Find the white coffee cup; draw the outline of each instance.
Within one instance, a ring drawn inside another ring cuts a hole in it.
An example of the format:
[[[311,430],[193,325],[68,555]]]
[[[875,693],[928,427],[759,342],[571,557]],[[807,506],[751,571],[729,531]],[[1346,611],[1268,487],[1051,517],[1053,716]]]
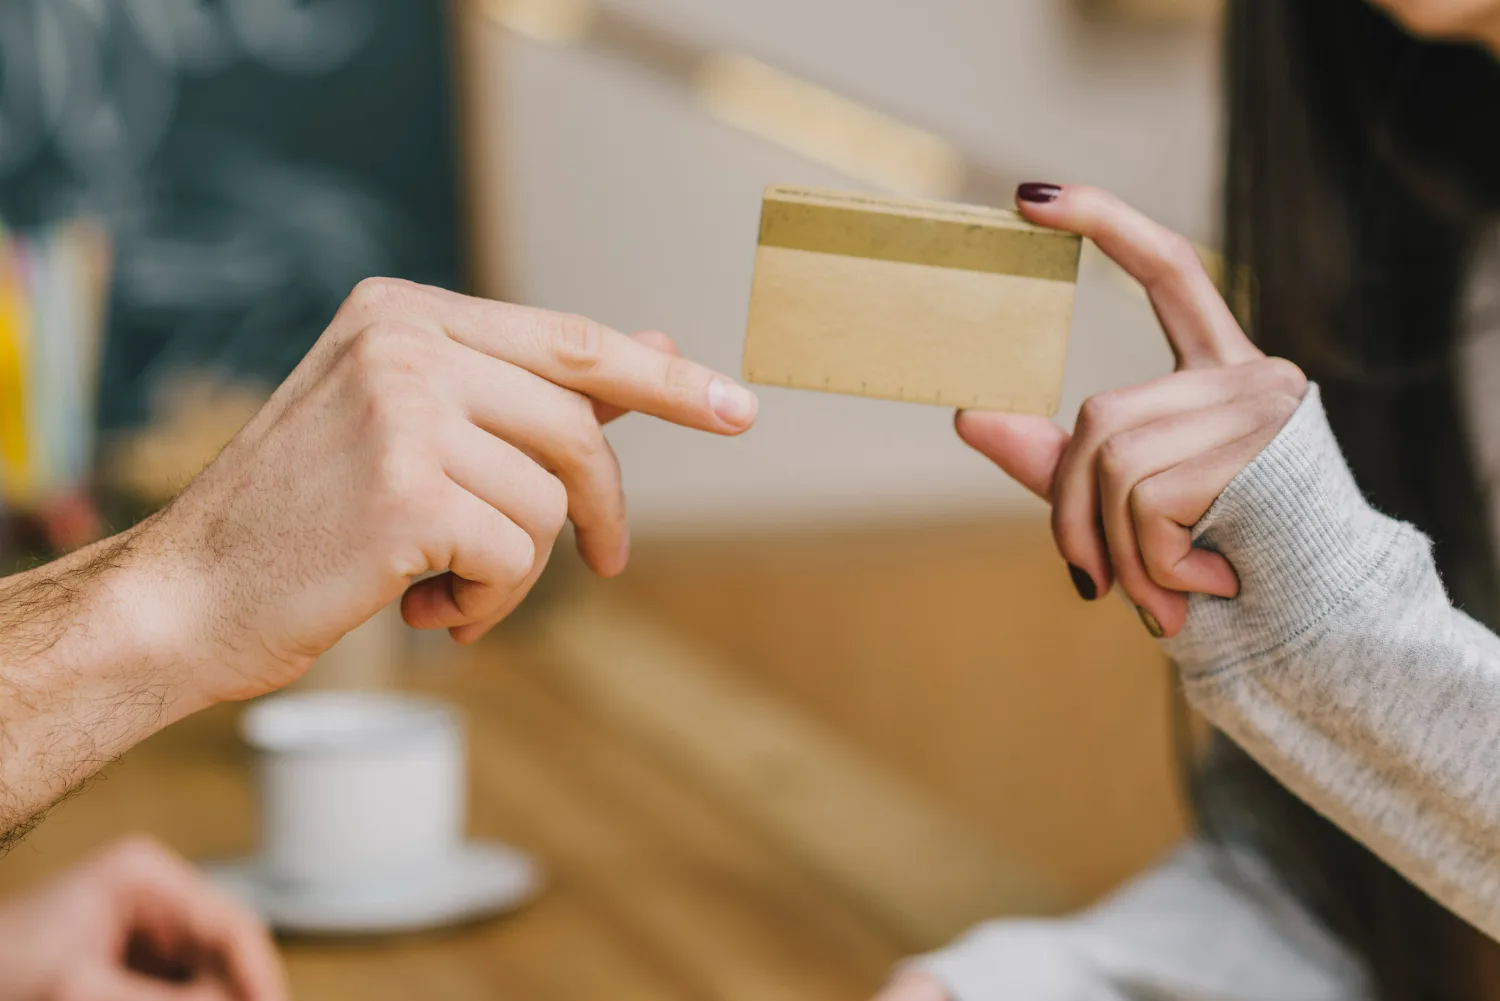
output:
[[[312,890],[373,881],[403,880],[443,868],[463,846],[466,808],[464,738],[456,712],[442,702],[392,692],[319,691],[279,695],[251,705],[241,721],[244,738],[257,751],[262,843],[259,857],[266,878],[286,886]]]

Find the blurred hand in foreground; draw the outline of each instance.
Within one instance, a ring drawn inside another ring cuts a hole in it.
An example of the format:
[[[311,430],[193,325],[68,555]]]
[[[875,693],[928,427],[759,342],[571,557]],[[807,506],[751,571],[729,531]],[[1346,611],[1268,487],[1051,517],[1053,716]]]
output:
[[[152,840],[130,838],[111,847],[50,882],[0,904],[0,1001],[285,1001],[289,997],[278,956],[265,929],[254,916],[219,893],[197,870]]]

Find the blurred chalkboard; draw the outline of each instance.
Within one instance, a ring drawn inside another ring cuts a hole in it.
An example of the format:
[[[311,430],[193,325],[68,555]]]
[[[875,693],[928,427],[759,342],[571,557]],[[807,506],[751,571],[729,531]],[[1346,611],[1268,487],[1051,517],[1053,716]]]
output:
[[[115,262],[99,421],[107,428],[129,426],[146,418],[151,385],[180,368],[214,368],[275,380],[282,377],[313,342],[351,286],[365,276],[387,273],[454,288],[461,278],[446,4],[432,0],[0,0],[0,219],[21,229],[80,214],[102,219],[115,239]]]

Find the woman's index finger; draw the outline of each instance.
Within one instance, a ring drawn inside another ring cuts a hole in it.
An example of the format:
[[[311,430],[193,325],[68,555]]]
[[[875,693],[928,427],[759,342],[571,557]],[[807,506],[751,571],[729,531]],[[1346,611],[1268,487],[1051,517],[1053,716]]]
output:
[[[1108,192],[1087,186],[1041,186],[1039,199],[1037,186],[1024,186],[1017,203],[1025,216],[1035,223],[1075,233],[1089,239],[1144,288],[1160,320],[1180,369],[1233,365],[1263,356],[1247,337],[1207,273],[1192,242],[1150,219]]]

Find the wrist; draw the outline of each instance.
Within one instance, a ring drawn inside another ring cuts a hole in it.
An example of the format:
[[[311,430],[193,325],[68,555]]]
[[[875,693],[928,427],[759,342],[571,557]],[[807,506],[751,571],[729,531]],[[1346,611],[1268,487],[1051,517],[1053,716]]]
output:
[[[0,701],[0,732],[6,736],[7,752],[0,760],[0,839],[134,743],[206,704],[197,692],[181,629],[148,562],[138,559],[136,548],[141,529],[133,529],[30,571],[0,581],[0,680],[10,697]]]
[[[205,668],[213,662],[211,623],[212,591],[204,573],[160,531],[160,513],[121,534],[124,546],[103,590],[100,615],[124,641],[124,652],[137,673],[137,681],[150,681],[163,694],[165,725],[215,703],[204,685]]]
[[[211,704],[199,685],[202,665],[209,662],[201,605],[196,613],[190,595],[202,592],[201,582],[195,582],[185,564],[159,545],[152,529],[155,517],[41,569],[53,571],[77,605],[68,616],[58,615],[57,653],[102,691],[115,691],[123,696],[147,693],[160,704],[163,726]]]
[[[264,580],[265,574],[236,563],[233,555],[211,540],[193,513],[174,504],[137,527],[121,577],[121,607],[132,620],[141,650],[172,685],[182,716],[217,703],[248,699],[283,687],[304,673],[316,654],[289,642],[274,642],[256,616],[277,605],[275,592],[247,590],[247,581]]]

